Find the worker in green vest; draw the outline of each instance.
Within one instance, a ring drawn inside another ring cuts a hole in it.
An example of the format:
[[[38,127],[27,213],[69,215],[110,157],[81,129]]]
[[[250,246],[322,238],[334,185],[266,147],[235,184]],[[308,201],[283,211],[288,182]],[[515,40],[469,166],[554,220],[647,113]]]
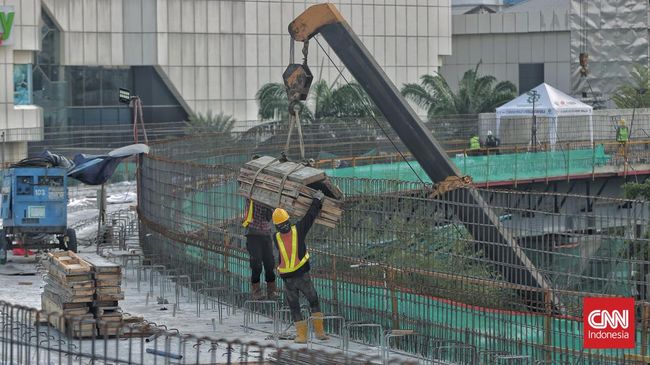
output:
[[[629,131],[624,119],[619,120],[619,125],[616,129],[616,139],[618,143],[624,144],[628,142],[629,140]]]
[[[616,140],[619,144],[619,154],[626,158],[626,147],[629,140],[629,131],[624,119],[619,120],[619,126],[616,127]]]
[[[469,151],[468,155],[472,156],[479,155],[480,153],[481,146],[479,136],[475,135],[470,138],[470,144]]]

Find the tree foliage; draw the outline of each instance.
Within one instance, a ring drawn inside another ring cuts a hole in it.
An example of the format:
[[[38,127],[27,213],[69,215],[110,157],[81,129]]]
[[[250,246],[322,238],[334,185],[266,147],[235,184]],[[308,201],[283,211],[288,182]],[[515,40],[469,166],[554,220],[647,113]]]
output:
[[[324,80],[320,80],[311,86],[307,102],[303,104],[300,116],[302,123],[317,123],[329,118],[356,117],[364,117],[376,113],[372,103],[361,87],[357,84],[330,85]],[[258,104],[258,116],[263,119],[271,119],[278,118],[282,120],[288,120],[288,111],[289,103],[284,85],[279,83],[269,83],[262,86],[257,93],[256,97]]]
[[[641,93],[638,91],[649,90],[650,88],[650,71],[647,66],[635,65],[631,73],[632,82],[625,83],[617,88],[612,99],[618,108],[650,108],[650,92]]]
[[[191,134],[222,133],[225,138],[232,139],[232,131],[236,121],[232,116],[224,114],[223,112],[214,115],[211,110],[205,114],[197,113],[190,115],[189,119],[186,123],[186,133]]]
[[[496,107],[500,106],[516,97],[516,86],[508,81],[497,82],[496,77],[489,75],[479,75],[480,61],[475,68],[466,71],[459,83],[457,92],[453,91],[443,76],[439,74],[432,74],[423,75],[419,84],[415,83],[405,84],[401,91],[406,98],[427,111],[427,116],[430,120],[435,116],[444,115],[475,114],[494,111]]]
[[[623,185],[624,194],[625,198],[630,199],[639,199],[650,200],[650,179],[642,183],[627,183]]]

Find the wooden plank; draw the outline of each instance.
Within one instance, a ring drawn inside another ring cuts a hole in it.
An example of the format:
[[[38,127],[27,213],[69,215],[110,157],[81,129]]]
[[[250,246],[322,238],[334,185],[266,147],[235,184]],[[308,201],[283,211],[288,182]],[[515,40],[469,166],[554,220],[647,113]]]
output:
[[[92,281],[92,272],[82,273],[77,273],[71,274],[67,273],[57,265],[48,260],[41,261],[43,265],[47,270],[49,275],[57,278],[61,282],[75,282]]]
[[[93,307],[117,307],[119,306],[118,301],[114,300],[110,300],[102,301],[95,300],[92,304]]]
[[[58,278],[51,275],[46,275],[45,281],[58,286],[71,290],[80,290],[91,289],[95,287],[95,282],[91,280],[72,282],[63,282]]]
[[[81,315],[88,314],[90,311],[90,307],[85,303],[66,303],[62,304],[56,299],[51,295],[44,293],[41,297],[41,301],[43,310],[47,312],[64,313],[64,314]]]
[[[323,180],[325,177],[325,173],[321,170],[299,164],[292,162],[287,162],[281,163],[277,161],[266,167],[265,166],[275,158],[268,156],[263,156],[259,158],[245,163],[246,167],[251,170],[256,170],[264,167],[263,171],[268,174],[278,177],[282,177],[289,173],[287,177],[288,180],[298,182],[307,185],[314,182]]]
[[[110,301],[116,301],[123,300],[124,298],[124,294],[125,293],[121,292],[120,293],[106,294],[100,293],[96,293],[95,296],[95,300],[99,302]]]
[[[95,276],[95,280],[106,281],[117,280],[121,281],[121,275],[109,274],[105,274],[99,273],[94,275]]]
[[[117,279],[115,280],[96,280],[95,282],[95,286],[98,288],[104,287],[119,286],[121,285],[121,280]]]
[[[41,297],[45,296],[59,307],[63,309],[64,311],[70,309],[84,309],[88,312],[90,308],[88,303],[67,303],[63,302],[59,296],[45,289]]]
[[[64,272],[69,274],[76,273],[86,273],[92,271],[89,265],[74,253],[70,251],[65,251],[63,252],[58,252],[54,253],[50,252],[48,254],[49,259],[60,269]]]
[[[262,183],[255,183],[254,189],[264,189],[269,191],[277,195],[279,191],[283,195],[294,198],[298,197],[300,194],[299,190],[293,189],[282,189],[281,192],[279,187]],[[251,182],[244,182],[240,181],[239,188],[239,194],[246,197],[250,197],[251,191]]]
[[[97,287],[96,289],[96,293],[104,295],[105,294],[119,294],[121,291],[121,287],[117,286],[118,287]]]
[[[238,181],[244,181],[250,184],[254,178],[256,183],[260,182],[279,187],[282,183],[282,178],[261,172],[256,177],[256,171],[246,169],[245,167],[240,169],[240,173],[238,176]],[[284,181],[284,187],[291,190],[298,190],[305,185],[301,184],[303,183],[292,181],[288,179]]]
[[[89,264],[95,273],[110,273],[121,274],[121,265],[117,264],[106,259],[97,254],[91,253],[84,253],[79,255],[79,257]]]

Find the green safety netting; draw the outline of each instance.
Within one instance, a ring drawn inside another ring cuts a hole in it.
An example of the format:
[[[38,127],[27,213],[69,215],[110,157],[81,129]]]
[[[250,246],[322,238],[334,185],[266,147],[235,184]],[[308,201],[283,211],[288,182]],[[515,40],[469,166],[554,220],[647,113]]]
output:
[[[605,153],[604,146],[600,145],[593,149],[563,150],[476,156],[459,156],[451,158],[452,162],[461,170],[462,174],[471,176],[474,182],[491,182],[585,174],[592,172],[594,168],[605,164],[612,158]],[[377,164],[326,170],[328,176],[400,180],[417,182],[419,177],[425,182],[432,182],[427,175],[415,160],[408,163],[404,162]]]

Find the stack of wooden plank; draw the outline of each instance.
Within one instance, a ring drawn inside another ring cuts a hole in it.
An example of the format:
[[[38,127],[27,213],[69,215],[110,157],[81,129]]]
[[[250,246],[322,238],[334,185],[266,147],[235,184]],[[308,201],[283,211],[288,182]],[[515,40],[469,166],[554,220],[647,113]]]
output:
[[[263,156],[243,164],[238,178],[240,194],[255,201],[274,208],[279,207],[285,209],[291,216],[300,217],[305,215],[312,201],[312,197],[317,190],[321,190],[326,196],[323,200],[323,207],[315,223],[334,228],[340,219],[343,212],[341,200],[343,196],[341,190],[329,181],[324,171],[294,162],[280,162],[269,156]]]
[[[97,320],[98,334],[101,336],[111,336],[120,335],[122,316],[121,310],[119,306],[119,300],[124,300],[124,294],[121,289],[121,266],[95,254],[82,254],[81,257],[91,266],[95,287],[94,299],[91,305],[91,311]]]
[[[42,262],[47,269],[46,283],[42,297],[42,309],[49,313],[55,313],[59,315],[49,316],[48,321],[57,329],[69,336],[78,338],[95,336],[96,332],[93,314],[90,310],[90,305],[93,301],[95,292],[95,284],[93,280],[91,267],[86,262],[71,251],[48,253],[48,258]]]

